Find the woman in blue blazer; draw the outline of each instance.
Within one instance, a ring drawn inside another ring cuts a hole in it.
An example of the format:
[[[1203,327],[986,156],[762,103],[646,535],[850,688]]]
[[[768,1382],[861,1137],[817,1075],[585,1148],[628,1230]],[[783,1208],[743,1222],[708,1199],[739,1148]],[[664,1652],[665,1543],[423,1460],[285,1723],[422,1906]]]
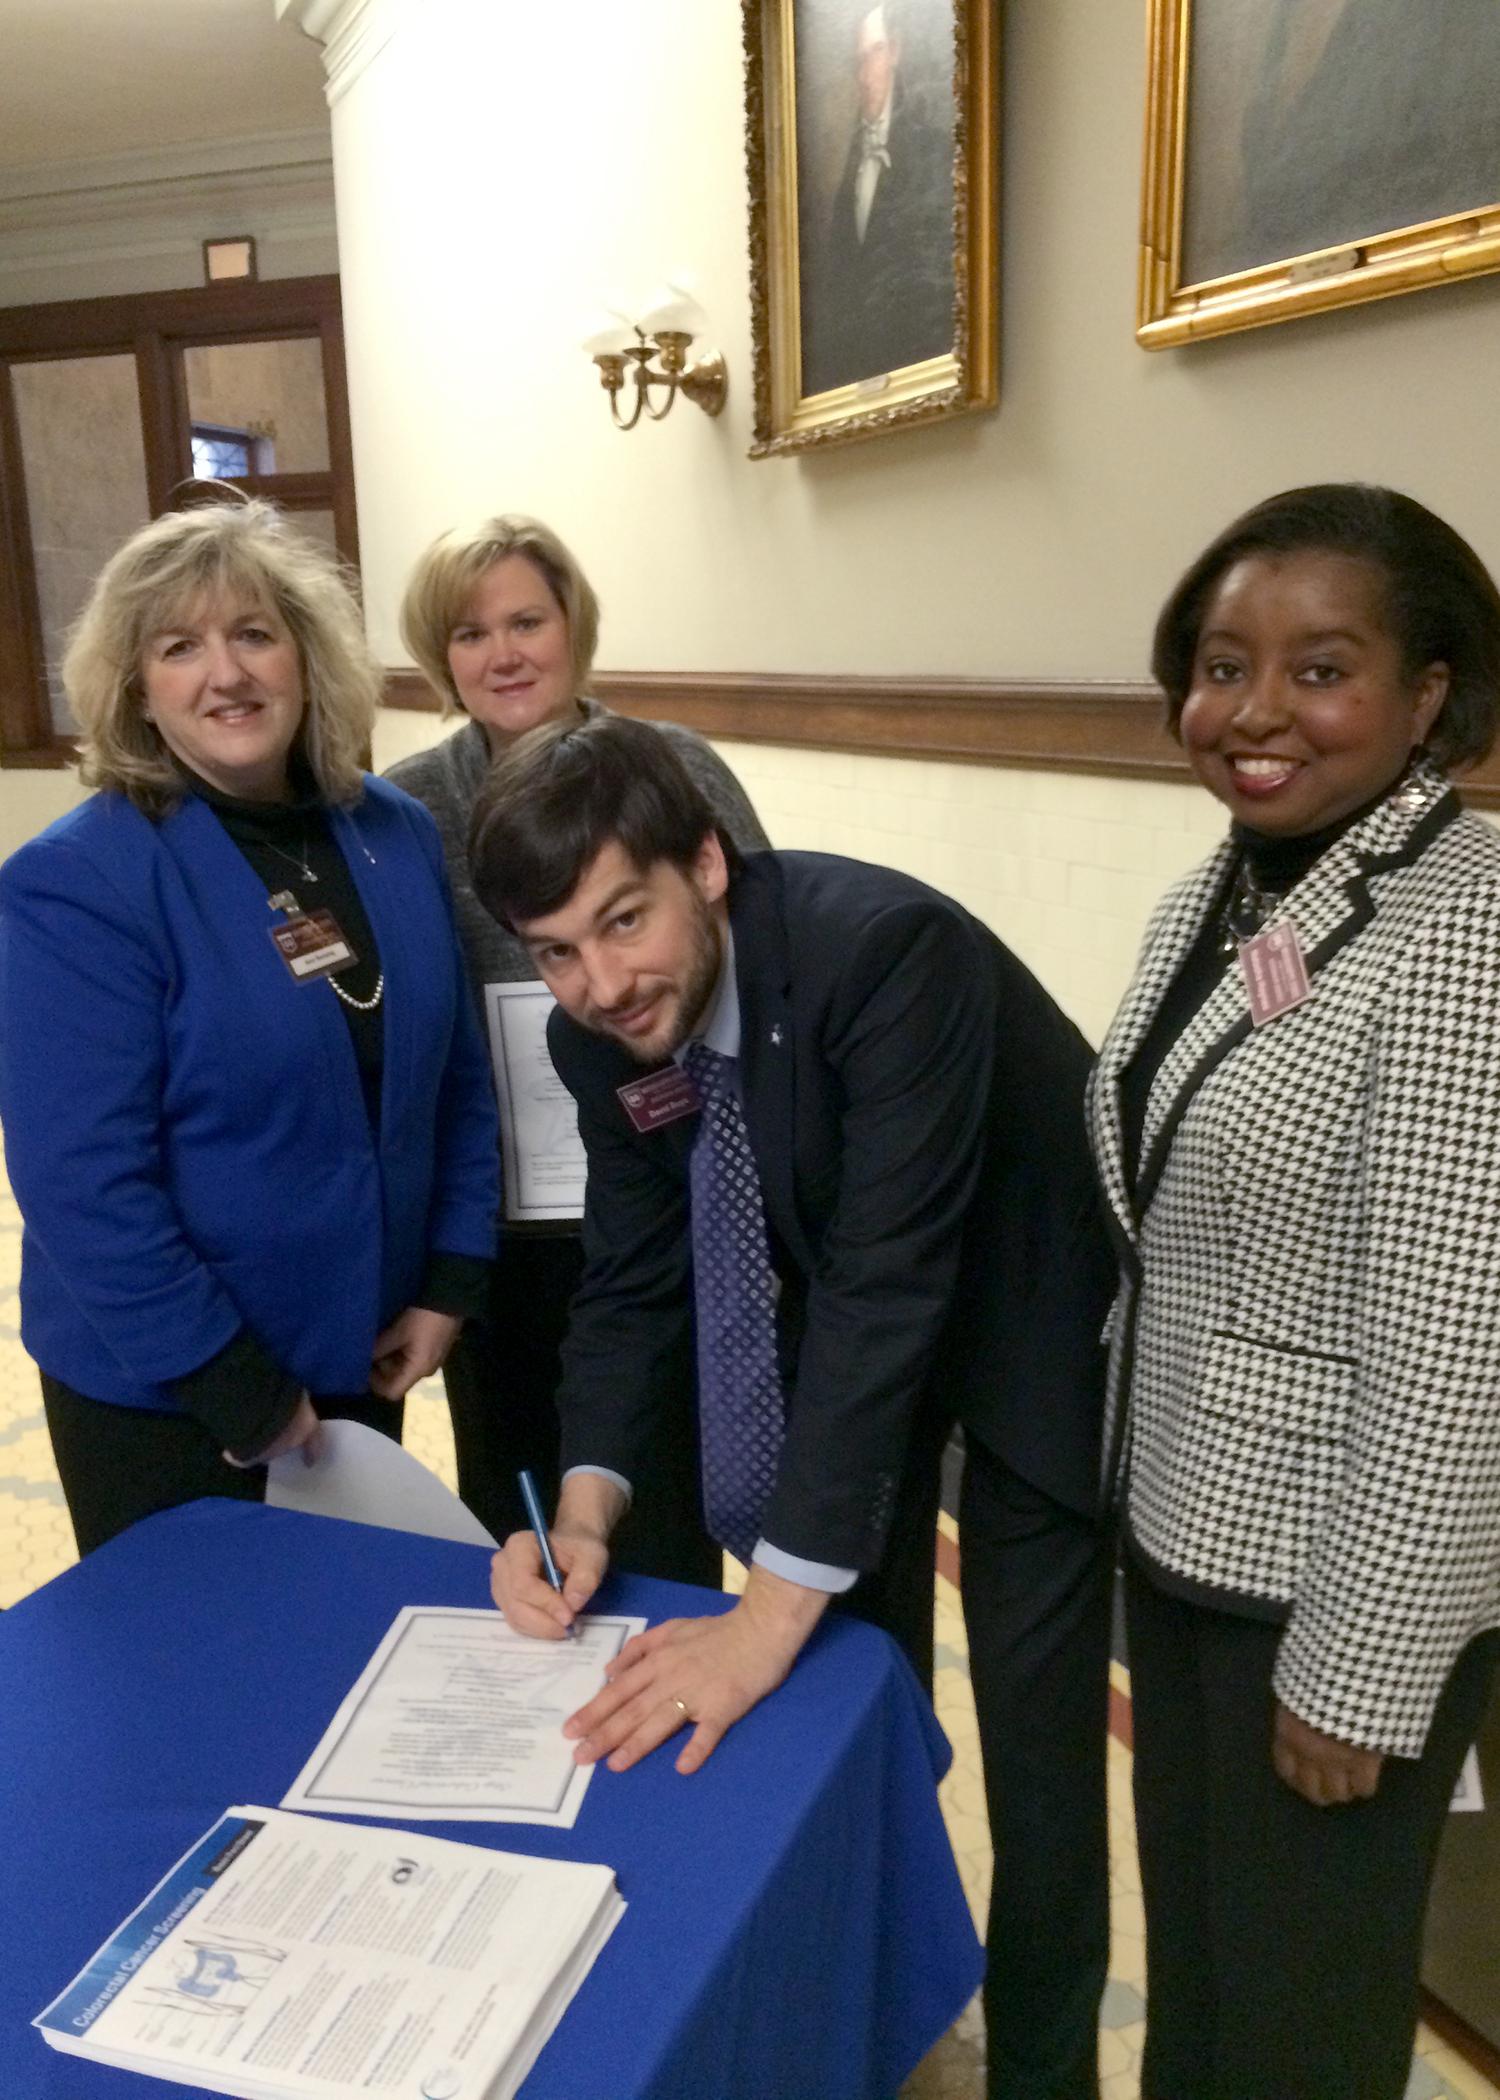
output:
[[[435,825],[417,802],[360,771],[379,685],[353,602],[332,561],[261,503],[171,513],[132,537],[103,570],[64,659],[64,683],[82,730],[81,777],[100,791],[23,848],[0,869],[0,1120],[23,1222],[22,1333],[40,1369],[52,1443],[81,1551],[152,1511],[204,1494],[259,1497],[268,1458],[315,1443],[320,1416],[353,1415],[399,1435],[401,1397],[440,1363],[467,1312],[482,1305],[494,1240],[499,1171],[491,1084],[456,942]]]

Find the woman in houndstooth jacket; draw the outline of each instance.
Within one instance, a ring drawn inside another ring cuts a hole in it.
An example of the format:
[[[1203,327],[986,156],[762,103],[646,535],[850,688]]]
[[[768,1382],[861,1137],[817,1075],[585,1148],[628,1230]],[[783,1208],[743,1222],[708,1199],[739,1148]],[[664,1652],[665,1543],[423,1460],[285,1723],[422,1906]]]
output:
[[[1123,1520],[1150,2004],[1142,2100],[1399,2100],[1408,2079],[1425,1895],[1448,1800],[1488,1696],[1500,1613],[1500,837],[1461,805],[1441,770],[1485,755],[1500,719],[1500,595],[1472,549],[1419,504],[1387,490],[1339,484],[1272,497],[1231,526],[1188,571],[1159,618],[1153,665],[1195,774],[1232,814],[1229,839],[1157,908],[1132,987],[1105,1041],[1091,1090],[1091,1125],[1123,1270],[1112,1326],[1108,1451]]]

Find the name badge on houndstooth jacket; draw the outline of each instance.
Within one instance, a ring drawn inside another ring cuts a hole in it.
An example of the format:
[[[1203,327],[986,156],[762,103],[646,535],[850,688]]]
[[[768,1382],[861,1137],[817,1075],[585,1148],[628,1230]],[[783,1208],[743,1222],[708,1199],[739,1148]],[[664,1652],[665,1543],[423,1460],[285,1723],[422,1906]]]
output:
[[[1311,996],[1312,988],[1295,926],[1286,921],[1239,943],[1238,958],[1246,985],[1252,1022],[1257,1028],[1304,1003]]]

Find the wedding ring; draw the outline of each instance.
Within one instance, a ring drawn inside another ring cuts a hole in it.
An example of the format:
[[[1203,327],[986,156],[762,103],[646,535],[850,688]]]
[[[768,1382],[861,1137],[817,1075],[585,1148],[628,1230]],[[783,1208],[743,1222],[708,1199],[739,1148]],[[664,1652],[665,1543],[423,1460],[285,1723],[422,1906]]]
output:
[[[680,1698],[672,1696],[670,1701],[678,1710],[684,1721],[690,1721],[692,1717],[687,1706]]]

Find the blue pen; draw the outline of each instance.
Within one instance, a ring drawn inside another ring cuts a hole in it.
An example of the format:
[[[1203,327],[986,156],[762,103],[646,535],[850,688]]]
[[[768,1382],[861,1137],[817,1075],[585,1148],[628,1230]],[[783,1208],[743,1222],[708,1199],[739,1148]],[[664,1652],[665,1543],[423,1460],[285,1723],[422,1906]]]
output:
[[[563,1582],[552,1551],[549,1537],[534,1479],[529,1469],[522,1469],[518,1475],[518,1482],[529,1520],[538,1543],[547,1579],[554,1590],[561,1596],[563,1592]],[[565,1630],[568,1638],[576,1638],[576,1629],[571,1623]]]

